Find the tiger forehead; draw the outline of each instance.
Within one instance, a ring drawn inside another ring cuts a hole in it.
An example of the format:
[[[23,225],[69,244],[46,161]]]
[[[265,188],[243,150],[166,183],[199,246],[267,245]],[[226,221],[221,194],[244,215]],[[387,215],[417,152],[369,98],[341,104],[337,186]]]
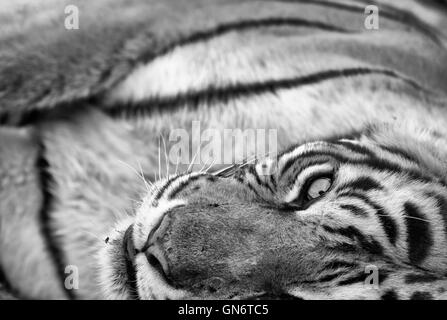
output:
[[[223,178],[208,174],[198,174],[185,176],[183,180],[176,177],[174,177],[166,182],[166,184],[171,184],[171,188],[164,188],[164,194],[159,197],[161,198],[166,197],[169,201],[178,198],[187,198],[189,203],[191,203],[212,200],[220,203],[230,201],[228,200],[234,196],[234,190],[238,189],[242,189],[242,186],[234,182],[233,179]]]
[[[288,152],[283,154],[278,157],[277,166],[278,176],[280,177],[284,175],[292,166],[294,171],[292,174],[296,174],[296,170],[312,165],[330,163],[335,166],[337,162],[335,160],[333,152],[341,151],[342,147],[340,144],[323,141],[318,141],[316,142],[308,143],[297,147]]]
[[[318,150],[316,149],[331,147],[332,143],[325,141],[311,141],[313,142],[309,142],[298,145],[293,146],[286,150],[285,150],[278,155],[278,159],[279,159],[292,155],[298,155],[307,152],[311,150]]]

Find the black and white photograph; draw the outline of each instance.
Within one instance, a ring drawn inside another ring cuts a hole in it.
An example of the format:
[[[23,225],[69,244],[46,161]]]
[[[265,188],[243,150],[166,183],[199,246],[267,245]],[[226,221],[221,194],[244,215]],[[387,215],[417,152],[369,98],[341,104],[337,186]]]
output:
[[[0,0],[0,300],[186,300],[170,309],[173,314],[206,318],[218,315],[268,315],[279,309],[272,300],[292,300],[286,307],[294,311],[302,300],[447,300],[447,1],[439,0]],[[222,305],[209,306],[203,300],[227,301]]]

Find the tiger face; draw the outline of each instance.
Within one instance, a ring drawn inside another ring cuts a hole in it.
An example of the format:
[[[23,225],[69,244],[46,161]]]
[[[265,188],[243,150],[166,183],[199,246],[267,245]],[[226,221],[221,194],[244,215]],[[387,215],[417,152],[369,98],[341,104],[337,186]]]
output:
[[[447,192],[444,176],[440,176],[445,159],[439,147],[444,140],[437,132],[419,131],[415,134],[412,128],[401,131],[385,126],[370,129],[358,139],[314,142],[292,147],[279,155],[217,173],[183,173],[158,182],[150,188],[135,216],[117,226],[101,254],[101,279],[107,296],[111,298],[166,299],[216,299],[281,298],[323,299],[436,298],[443,294],[447,286],[443,278],[447,261]]]

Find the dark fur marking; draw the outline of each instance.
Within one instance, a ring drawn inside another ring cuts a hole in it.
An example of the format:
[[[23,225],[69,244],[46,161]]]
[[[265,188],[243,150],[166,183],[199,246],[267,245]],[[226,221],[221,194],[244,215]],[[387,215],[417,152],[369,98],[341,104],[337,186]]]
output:
[[[196,176],[191,177],[185,181],[182,182],[173,190],[171,192],[168,196],[168,199],[171,200],[187,187],[187,186],[193,182],[199,180],[197,179],[204,177],[200,175],[198,175]]]
[[[377,215],[386,234],[388,238],[388,239],[392,245],[395,245],[398,235],[398,228],[396,223],[392,217],[387,213],[383,207],[376,205],[375,210],[376,208],[376,215]]]
[[[122,117],[147,116],[156,112],[170,112],[184,106],[195,108],[203,103],[208,105],[213,102],[218,103],[224,103],[237,98],[252,96],[267,93],[274,93],[279,90],[297,88],[303,86],[315,84],[325,81],[346,77],[361,76],[365,76],[373,74],[378,74],[401,80],[411,86],[418,90],[430,93],[432,92],[415,81],[404,78],[394,71],[390,70],[363,68],[346,68],[348,69],[331,70],[327,70],[299,77],[275,80],[267,80],[262,82],[242,83],[236,83],[221,87],[216,87],[211,85],[203,89],[176,94],[171,96],[157,97],[150,98],[139,102],[119,103],[103,108],[103,112],[113,117]],[[57,104],[51,110],[45,109],[37,109],[26,111],[21,114],[17,126],[23,126],[28,125],[39,121],[44,118],[53,116],[55,118],[61,117],[78,112],[80,105],[100,105],[103,98],[99,95],[85,98],[74,99],[70,101]]]
[[[140,63],[145,63],[145,64],[178,48],[196,43],[208,41],[209,40],[234,31],[240,31],[268,27],[288,26],[303,27],[310,27],[329,31],[333,31],[346,33],[350,32],[348,29],[342,28],[322,22],[305,20],[306,19],[281,17],[271,17],[269,18],[246,20],[239,20],[239,21],[222,24],[210,29],[198,31],[173,43],[156,53],[148,52],[143,53],[136,59]]]
[[[340,271],[342,272],[338,272],[331,274],[329,274],[317,279],[318,280],[312,281],[315,282],[319,283],[326,282],[330,282],[346,274],[346,271]]]
[[[260,178],[256,170],[254,165],[249,165],[247,169],[248,173],[249,173],[255,178],[256,182],[258,185],[266,188],[272,193],[274,193],[273,189],[268,184],[263,182]]]
[[[183,177],[189,173],[183,173],[185,174],[178,175],[171,179],[166,182],[157,192],[154,197],[153,201],[153,205],[156,206],[158,204],[158,200],[160,200],[166,190],[176,181],[180,178]]]
[[[339,197],[349,197],[356,198],[363,201],[374,209],[385,232],[391,244],[395,245],[398,235],[398,228],[396,223],[392,217],[386,212],[384,208],[371,201],[369,198],[362,194],[355,192],[349,191],[345,191],[337,196]]]
[[[353,152],[363,155],[371,157],[375,157],[375,155],[373,151],[369,149],[365,146],[361,145],[348,141],[338,141],[333,144],[338,145],[340,145],[344,147]]]
[[[183,93],[179,93],[173,96],[157,97],[152,98],[136,103],[119,103],[110,107],[103,111],[114,117],[119,116],[146,115],[161,110],[164,112],[170,112],[174,109],[184,106],[188,106],[194,108],[204,103],[208,105],[214,102],[225,103],[233,99],[267,93],[274,93],[279,90],[288,89],[293,89],[298,87],[320,83],[325,81],[337,79],[345,77],[362,76],[377,74],[401,80],[406,83],[419,90],[426,91],[421,85],[414,81],[402,77],[393,70],[389,70],[365,68],[345,68],[347,69],[327,70],[299,77],[248,83],[236,83],[221,87],[216,87],[212,85],[204,89]]]
[[[19,292],[12,284],[7,277],[0,264],[0,291],[5,291],[6,289],[7,294],[19,299],[22,298],[20,293]]]
[[[410,284],[418,283],[422,283],[433,282],[439,280],[439,278],[435,276],[427,274],[407,274],[405,277],[405,283]]]
[[[394,155],[396,155],[402,158],[411,162],[418,163],[420,162],[412,155],[402,149],[395,146],[391,146],[379,145],[380,148]]]
[[[139,300],[137,285],[136,272],[134,264],[135,264],[135,257],[136,253],[137,253],[132,240],[133,225],[131,225],[126,231],[123,238],[123,250],[125,258],[126,266],[127,281],[126,282],[128,289],[130,297],[135,300]]]
[[[355,216],[366,217],[368,216],[368,212],[365,210],[355,205],[347,204],[341,204],[340,207],[341,209],[346,210],[354,214]]]
[[[265,27],[291,26],[300,27],[309,27],[329,31],[347,33],[351,31],[332,25],[323,22],[313,21],[298,18],[276,17],[272,17],[263,19],[241,20],[235,22],[225,23],[209,29],[196,31],[167,45],[156,51],[145,51],[135,58],[127,62],[132,65],[148,63],[159,57],[167,54],[180,47],[206,41],[225,34],[236,31],[240,31]],[[0,110],[0,124],[16,124],[20,126],[29,124],[38,121],[47,114],[53,112],[54,108],[61,109],[66,113],[76,110],[76,106],[87,103],[94,105],[99,105],[102,98],[103,92],[99,91],[92,96],[86,98],[84,97],[70,101],[64,101],[57,105],[51,109],[46,108],[42,109],[26,110],[19,115],[13,110]],[[105,83],[113,72],[113,68],[106,68],[99,76],[97,83]],[[40,95],[30,102],[31,105],[36,104],[46,96],[50,91],[49,87],[40,94]],[[123,78],[113,80],[117,83],[123,80]]]
[[[331,135],[321,139],[318,141],[324,141],[330,143],[338,143],[340,139],[358,139],[363,135],[364,131],[364,129],[359,129],[361,130],[352,130],[344,134],[341,134]],[[298,144],[294,144],[281,151],[277,156],[278,159],[287,154],[293,151],[298,147],[301,145],[305,144],[307,142],[313,142],[316,140],[314,139],[311,140],[302,142]]]
[[[364,282],[367,279],[368,275],[367,273],[359,273],[355,275],[348,278],[344,279],[337,284],[340,285],[347,285],[356,283],[360,282]],[[379,271],[378,277],[379,275],[379,284],[383,283],[387,278],[388,276],[388,272],[384,271],[380,272]]]
[[[384,188],[383,187],[379,182],[374,179],[370,177],[359,177],[352,181],[349,181],[338,187],[338,192],[342,192],[344,190],[349,189],[365,191],[365,192],[373,190],[381,190]]]
[[[383,254],[383,248],[378,241],[371,237],[364,235],[361,231],[356,228],[352,226],[347,227],[343,228],[335,228],[324,226],[323,228],[328,232],[335,234],[339,234],[359,243],[362,249],[372,254],[380,255]]]
[[[384,300],[399,300],[399,298],[397,294],[394,290],[390,289],[386,291],[382,294],[381,299]]]
[[[359,139],[362,135],[363,134],[363,130],[361,129],[354,129],[344,134],[339,134],[330,136],[326,138],[324,138],[324,141],[331,142],[338,142],[342,139],[351,140]]]
[[[434,198],[437,202],[437,207],[438,205],[439,210],[438,212],[440,217],[442,218],[444,226],[444,231],[446,238],[447,236],[447,202],[445,198],[441,195],[434,192],[428,192],[426,196]]]
[[[380,6],[380,15],[385,18],[399,22],[417,30],[429,38],[438,45],[442,45],[441,37],[438,31],[429,25],[423,22],[413,14],[410,12],[381,3]],[[337,9],[354,12],[356,13],[363,12],[365,6],[372,4],[370,0],[358,0],[363,7],[356,6],[349,3],[328,2],[324,0],[299,0],[299,3],[306,3],[314,5],[320,5],[326,7],[331,7]],[[290,2],[294,2],[294,0],[279,0],[277,1]]]
[[[354,253],[359,251],[359,248],[356,246],[352,244],[348,243],[342,243],[332,246],[328,246],[328,250],[329,249],[336,252],[345,253]]]
[[[213,175],[207,175],[206,178],[207,181],[211,182],[215,182],[219,179],[215,176]]]
[[[422,291],[416,291],[411,295],[410,300],[433,300],[433,295],[432,297],[431,293]]]
[[[328,263],[328,264],[324,266],[324,269],[329,269],[348,268],[353,268],[357,267],[358,264],[354,262],[348,261],[339,260],[335,260]]]
[[[347,190],[342,192],[337,195],[339,199],[340,198],[343,197],[354,198],[362,201],[366,204],[370,206],[371,208],[375,208],[377,206],[365,195],[351,190]]]
[[[328,159],[326,158],[316,158],[304,157],[300,159],[300,163],[294,168],[288,179],[288,183],[293,185],[298,177],[299,177],[304,170],[311,167],[328,163]],[[305,164],[301,163],[305,161]],[[318,173],[315,174],[318,175]]]
[[[330,157],[334,159],[338,162],[347,164],[365,166],[375,170],[384,171],[397,174],[406,175],[410,178],[414,180],[418,180],[424,182],[432,183],[433,179],[419,171],[411,169],[402,168],[399,164],[393,163],[387,160],[378,158],[371,158],[359,159],[351,158],[346,155],[337,153],[332,150],[311,150],[290,159],[286,162],[281,170],[280,175],[286,171],[295,161],[301,157],[306,156],[310,157],[315,156],[320,156],[325,155]],[[444,183],[438,182],[440,185],[446,186]]]
[[[409,202],[405,202],[404,207],[405,213],[406,215],[405,220],[407,228],[408,255],[409,257],[410,263],[418,265],[418,264],[422,263],[427,256],[431,247],[433,243],[432,235],[430,230],[429,223],[419,219],[424,219],[423,215],[420,211],[413,203]]]
[[[261,197],[256,189],[249,181],[245,181],[244,185],[248,187],[256,196],[256,197],[261,198]]]
[[[36,165],[39,175],[40,184],[42,192],[42,201],[39,213],[39,222],[42,235],[50,257],[55,267],[61,288],[69,299],[77,299],[74,290],[67,289],[64,284],[66,276],[65,274],[66,258],[62,248],[60,248],[52,226],[51,215],[53,204],[53,196],[51,189],[54,184],[54,180],[49,170],[49,163],[45,157],[46,149],[43,141],[39,141],[39,152],[37,158]]]
[[[368,275],[364,273],[360,273],[344,279],[337,283],[337,285],[343,286],[344,285],[348,285],[360,282],[364,282],[367,276]]]
[[[277,186],[274,174],[272,174],[274,173],[270,174],[269,179],[270,184],[274,187],[272,188],[276,188]]]

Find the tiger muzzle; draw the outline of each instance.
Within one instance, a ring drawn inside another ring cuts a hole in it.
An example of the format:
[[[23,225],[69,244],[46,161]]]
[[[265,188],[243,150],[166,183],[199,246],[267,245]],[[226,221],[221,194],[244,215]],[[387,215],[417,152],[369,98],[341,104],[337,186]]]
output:
[[[212,295],[218,298],[229,298],[237,296],[247,296],[256,292],[271,292],[280,295],[285,285],[297,281],[296,277],[306,276],[300,273],[303,261],[309,260],[303,253],[313,243],[306,238],[306,231],[298,228],[294,214],[279,213],[255,206],[248,208],[240,204],[208,203],[198,203],[177,208],[166,213],[156,228],[151,232],[145,252],[149,264],[161,274],[169,284],[176,288],[187,290],[197,297],[208,297]]]

